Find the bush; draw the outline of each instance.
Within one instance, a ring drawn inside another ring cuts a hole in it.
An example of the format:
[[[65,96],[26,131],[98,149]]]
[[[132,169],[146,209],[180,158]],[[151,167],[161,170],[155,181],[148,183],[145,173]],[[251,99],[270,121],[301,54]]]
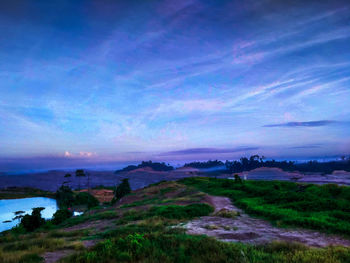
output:
[[[70,210],[66,209],[61,209],[59,210],[58,210],[54,213],[53,218],[52,220],[53,224],[57,225],[63,222],[67,219],[73,216],[73,214]]]
[[[23,226],[26,231],[31,232],[43,225],[45,222],[45,218],[44,220],[41,216],[41,211],[45,209],[45,208],[42,207],[32,208],[32,214],[30,215],[25,215],[22,219],[20,225]]]
[[[233,211],[229,210],[222,208],[224,209],[222,209],[215,214],[217,216],[227,218],[235,218],[241,214],[237,211]]]
[[[74,205],[87,205],[89,209],[90,208],[100,205],[99,204],[99,202],[94,196],[87,192],[81,192],[77,194],[74,201]]]
[[[242,183],[242,181],[239,175],[237,174],[235,174],[234,177],[235,183],[243,184]]]

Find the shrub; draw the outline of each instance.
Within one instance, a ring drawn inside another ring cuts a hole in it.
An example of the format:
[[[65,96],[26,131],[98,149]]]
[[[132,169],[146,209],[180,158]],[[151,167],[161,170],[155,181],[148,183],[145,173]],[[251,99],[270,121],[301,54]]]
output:
[[[239,216],[239,212],[237,211],[233,211],[225,209],[222,209],[215,214],[215,215],[220,217],[229,218],[236,218],[234,217]]]
[[[237,174],[235,174],[234,177],[235,183],[242,184],[242,181],[239,175]]]
[[[99,204],[99,202],[94,196],[87,192],[81,192],[77,194],[74,201],[74,205],[87,205],[89,209],[90,208],[100,205]]]
[[[26,231],[31,232],[43,225],[45,222],[45,221],[41,216],[41,211],[45,209],[45,208],[42,207],[32,208],[32,214],[30,215],[25,215],[22,219],[20,225],[24,227]]]
[[[67,219],[71,217],[72,217],[73,213],[69,210],[67,209],[59,209],[54,213],[53,218],[52,220],[53,224],[57,225],[63,222]]]
[[[228,179],[224,179],[226,180],[223,180],[222,185],[223,188],[228,188],[229,189],[233,187],[234,186],[232,180]]]
[[[159,216],[171,219],[188,219],[200,216],[205,216],[209,214],[215,210],[210,206],[206,204],[191,204],[193,205],[182,206],[176,205],[160,206],[152,207],[150,211],[152,215]]]

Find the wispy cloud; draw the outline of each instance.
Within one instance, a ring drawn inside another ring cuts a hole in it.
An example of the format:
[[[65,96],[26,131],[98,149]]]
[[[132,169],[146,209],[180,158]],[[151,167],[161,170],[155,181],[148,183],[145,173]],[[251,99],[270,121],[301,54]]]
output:
[[[215,154],[230,153],[243,152],[247,152],[254,151],[259,149],[259,147],[240,147],[236,148],[193,148],[181,150],[167,152],[160,154],[164,156],[171,155],[191,155],[210,154]]]
[[[275,124],[264,125],[263,127],[318,127],[331,125],[341,123],[343,123],[338,121],[332,120],[318,120],[320,121],[315,121],[297,122],[291,122]]]
[[[318,144],[314,145],[304,145],[296,146],[288,147],[291,149],[314,149],[321,148],[322,146]]]

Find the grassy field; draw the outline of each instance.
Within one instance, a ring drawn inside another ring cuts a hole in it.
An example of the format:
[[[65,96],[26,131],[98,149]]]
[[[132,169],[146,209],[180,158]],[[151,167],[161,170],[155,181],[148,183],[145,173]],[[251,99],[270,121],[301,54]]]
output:
[[[241,208],[249,214],[262,217],[281,227],[286,226],[300,227],[318,230],[325,232],[350,236],[350,187],[331,185],[325,185],[299,184],[291,182],[273,181],[246,181],[241,183],[226,179],[204,178],[206,177],[199,178],[185,178],[181,182],[189,186],[194,187],[202,191],[213,195],[230,197],[236,206]]]
[[[281,194],[295,186],[275,182],[262,182],[262,184],[251,182],[238,186],[232,181],[203,178],[184,179],[183,183],[165,182],[135,191],[116,204],[97,208],[82,216],[69,219],[55,227],[49,222],[43,227],[32,233],[25,233],[18,231],[9,231],[0,235],[0,263],[29,262],[43,262],[43,258],[46,252],[60,252],[69,251],[59,262],[84,262],[88,263],[99,262],[205,262],[272,262],[322,262],[326,263],[350,262],[350,248],[339,247],[317,248],[310,248],[296,243],[272,243],[264,245],[254,245],[222,242],[205,236],[193,236],[186,234],[182,228],[176,227],[191,219],[212,213],[214,209],[206,203],[206,196],[202,191],[218,195],[241,195],[241,199],[234,199],[243,203],[245,199],[253,198],[257,199],[257,193],[249,197],[244,197],[246,192],[240,188],[269,189],[268,183],[274,188],[278,185]],[[87,241],[97,243],[89,248],[83,245]],[[296,212],[295,208],[288,208]],[[299,193],[304,193],[307,188]]]
[[[102,241],[92,249],[78,253],[63,260],[60,262],[161,262],[245,262],[250,262],[254,263],[263,262],[315,262],[322,263],[349,262],[350,258],[350,248],[332,247],[322,249],[308,248],[298,244],[288,243],[271,243],[266,245],[256,246],[234,243],[226,243],[204,236],[193,236],[185,234],[180,229],[168,228],[177,221],[169,221],[163,218],[155,217],[140,220],[135,224],[128,224],[119,226],[116,230],[105,233]]]

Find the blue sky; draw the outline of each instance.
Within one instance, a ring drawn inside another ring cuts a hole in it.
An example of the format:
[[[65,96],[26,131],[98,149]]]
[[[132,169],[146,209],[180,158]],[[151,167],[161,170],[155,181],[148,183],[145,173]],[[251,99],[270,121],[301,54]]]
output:
[[[72,161],[94,163],[135,161],[145,159],[172,161],[202,159],[230,159],[257,153],[272,158],[311,158],[349,154],[350,138],[350,3],[346,1],[203,1],[199,0],[155,1],[65,1],[1,1],[0,8],[0,168],[19,162],[48,163],[59,166]]]

